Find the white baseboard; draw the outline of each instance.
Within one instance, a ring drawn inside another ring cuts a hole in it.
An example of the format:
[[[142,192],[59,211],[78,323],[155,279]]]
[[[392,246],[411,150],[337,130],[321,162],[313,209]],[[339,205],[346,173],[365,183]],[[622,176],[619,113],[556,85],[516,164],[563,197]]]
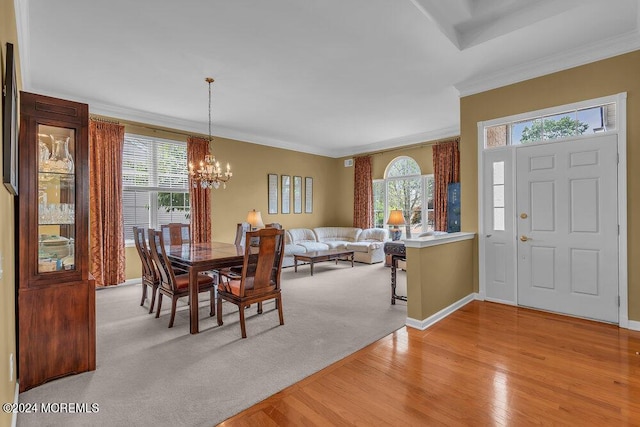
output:
[[[14,403],[16,407],[19,402],[19,381],[16,381],[14,399]],[[11,427],[16,427],[17,423],[17,411],[13,411],[12,418]]]
[[[628,323],[628,329],[638,331],[640,331],[640,321],[635,321],[629,320]]]
[[[478,298],[478,293],[472,293],[429,317],[423,320],[419,320],[407,317],[405,324],[406,326],[421,330],[424,330],[433,325],[470,302]]]

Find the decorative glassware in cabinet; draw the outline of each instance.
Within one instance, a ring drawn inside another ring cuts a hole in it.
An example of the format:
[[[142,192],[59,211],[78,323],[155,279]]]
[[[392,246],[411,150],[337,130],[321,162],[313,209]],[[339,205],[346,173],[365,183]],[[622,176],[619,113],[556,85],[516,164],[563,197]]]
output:
[[[75,139],[74,130],[45,125],[38,125],[38,142],[39,148],[38,163],[38,272],[43,273],[75,269],[74,257],[75,225],[75,202],[76,194],[73,156]]]

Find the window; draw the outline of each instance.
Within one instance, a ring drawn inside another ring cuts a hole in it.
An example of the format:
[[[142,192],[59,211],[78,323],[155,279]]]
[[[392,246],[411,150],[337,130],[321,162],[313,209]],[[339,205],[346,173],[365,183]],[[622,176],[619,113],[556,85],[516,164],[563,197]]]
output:
[[[565,112],[526,118],[485,128],[485,148],[504,146],[559,139],[609,131],[616,129],[616,103],[606,103],[596,106],[573,109]]]
[[[385,179],[373,180],[374,208],[374,227],[387,228],[386,221],[391,210],[398,209],[402,210],[411,234],[414,238],[424,231],[433,230],[434,226],[433,195],[433,175],[421,175],[420,167],[414,159],[406,156],[401,156],[389,163],[385,172]],[[404,237],[406,237],[406,226],[402,231]]]
[[[125,241],[133,241],[133,226],[159,228],[161,224],[173,222],[189,223],[190,213],[189,182],[187,164],[186,143],[182,142],[126,134],[124,143],[123,160],[123,209]]]

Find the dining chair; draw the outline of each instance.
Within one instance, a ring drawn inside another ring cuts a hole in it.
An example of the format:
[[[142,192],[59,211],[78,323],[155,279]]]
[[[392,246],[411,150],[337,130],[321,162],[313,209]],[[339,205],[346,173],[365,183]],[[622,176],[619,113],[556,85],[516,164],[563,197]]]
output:
[[[244,245],[245,241],[245,237],[247,232],[251,231],[251,225],[247,222],[242,222],[237,224],[236,234],[234,243],[237,247],[238,246]]]
[[[163,232],[164,242],[165,244],[174,245],[179,245],[190,242],[190,224],[178,223],[171,223],[167,224],[161,224],[161,231]]]
[[[135,245],[142,264],[142,275],[141,279],[142,289],[142,298],[140,303],[141,307],[147,297],[148,288],[151,288],[151,301],[149,307],[149,313],[152,313],[154,308],[157,291],[160,281],[159,276],[151,257],[151,254],[147,245],[147,233],[145,227],[137,227],[133,226],[133,232]]]
[[[275,299],[279,315],[280,326],[284,324],[281,292],[280,287],[280,280],[284,250],[284,231],[272,227],[246,233],[244,249],[243,265],[240,274],[232,270],[221,271],[221,279],[218,284],[217,309],[217,319],[218,325],[223,325],[222,314],[222,304],[223,300],[237,305],[239,314],[242,338],[246,338],[245,313],[245,308],[254,303],[258,303],[258,315],[263,312],[262,302],[271,299]],[[257,247],[249,245],[252,238],[258,238],[260,243]]]
[[[150,229],[149,234],[150,244],[152,257],[155,262],[159,272],[160,282],[158,289],[159,293],[158,304],[155,318],[159,317],[162,305],[163,295],[169,296],[172,300],[171,316],[168,328],[173,327],[177,303],[178,299],[189,295],[189,274],[176,275],[167,256],[164,243],[163,232]],[[217,276],[213,277],[203,274],[198,274],[197,283],[200,292],[210,291],[210,316],[215,315],[215,285],[217,281]]]

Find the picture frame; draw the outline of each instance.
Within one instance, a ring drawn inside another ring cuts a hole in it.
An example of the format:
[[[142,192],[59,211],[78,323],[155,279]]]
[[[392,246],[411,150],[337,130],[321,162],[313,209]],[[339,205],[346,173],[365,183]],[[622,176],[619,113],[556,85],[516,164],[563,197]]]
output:
[[[5,78],[2,105],[3,127],[3,181],[5,186],[10,193],[14,195],[18,195],[18,99],[15,68],[15,60],[13,44],[6,42]]]
[[[313,178],[311,177],[305,177],[305,213],[312,213],[313,211]]]
[[[290,195],[291,177],[288,175],[281,175],[281,193],[282,197],[281,204],[281,214],[290,214]]]
[[[294,176],[293,183],[294,210],[294,214],[298,214],[302,213],[302,176]]]
[[[268,176],[268,214],[278,214],[278,175],[269,173]]]

